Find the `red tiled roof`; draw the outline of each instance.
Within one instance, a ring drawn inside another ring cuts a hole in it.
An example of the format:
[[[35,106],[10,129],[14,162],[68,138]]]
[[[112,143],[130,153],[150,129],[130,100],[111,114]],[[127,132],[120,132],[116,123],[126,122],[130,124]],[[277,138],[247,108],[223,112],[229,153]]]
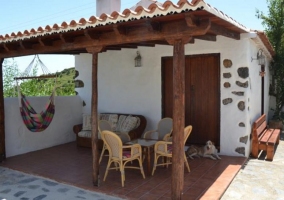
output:
[[[65,21],[60,24],[48,25],[42,27],[34,28],[30,30],[26,30],[22,32],[7,34],[4,36],[0,34],[0,43],[4,43],[21,40],[28,39],[34,37],[48,35],[70,31],[74,31],[79,29],[92,28],[105,25],[137,20],[145,18],[151,18],[159,16],[165,16],[174,13],[181,13],[186,11],[205,10],[243,30],[245,32],[251,31],[220,11],[206,3],[202,0],[195,0],[190,3],[186,0],[181,0],[176,4],[174,4],[170,1],[166,1],[160,6],[153,2],[147,9],[139,5],[135,10],[126,9],[121,13],[115,11],[108,15],[104,13],[98,17],[92,16],[88,19],[82,18],[78,21],[72,20],[69,24]]]
[[[271,55],[274,56],[275,54],[274,49],[267,36],[263,31],[256,31],[258,36],[259,36],[260,39],[263,43]]]
[[[104,13],[97,17],[92,15],[89,19],[81,18],[79,21],[73,20],[69,23],[65,21],[60,24],[48,25],[44,27],[33,28],[30,30],[20,31],[16,33],[7,34],[4,36],[0,34],[0,44],[24,40],[32,38],[45,36],[60,33],[85,29],[88,28],[92,28],[106,25],[138,20],[146,18],[151,18],[164,16],[169,15],[176,13],[181,13],[190,11],[194,11],[203,10],[218,18],[223,20],[232,25],[238,29],[243,33],[248,33],[252,31],[217,9],[211,6],[202,0],[193,0],[189,3],[188,0],[179,0],[178,4],[174,4],[170,1],[167,1],[162,4],[153,3],[148,6],[148,9],[141,6],[136,7],[135,10],[126,9],[121,13],[114,11],[109,15]],[[264,33],[262,34],[258,34],[269,52],[273,54],[273,48]]]

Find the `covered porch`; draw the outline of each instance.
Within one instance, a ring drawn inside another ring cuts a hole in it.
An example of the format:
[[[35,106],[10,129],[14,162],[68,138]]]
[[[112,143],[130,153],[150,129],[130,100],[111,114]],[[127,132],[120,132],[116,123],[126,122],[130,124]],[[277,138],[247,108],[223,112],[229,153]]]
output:
[[[104,157],[100,167],[99,181],[101,182],[100,187],[93,187],[92,176],[92,152],[90,148],[77,147],[75,142],[69,143],[49,148],[20,155],[7,158],[0,166],[24,172],[30,174],[42,176],[59,182],[68,184],[92,191],[99,192],[127,199],[171,199],[171,179],[172,171],[171,167],[167,168],[159,167],[155,172],[154,176],[148,175],[143,179],[140,172],[136,170],[127,169],[125,172],[126,176],[125,187],[121,188],[120,175],[120,171],[110,171],[105,182],[103,182],[103,178],[107,162],[108,157]],[[191,170],[191,173],[184,172],[184,186],[182,199],[214,199],[219,199],[225,191],[239,170],[246,161],[245,157],[222,156],[222,160],[217,161],[206,158],[196,158],[193,160],[188,159]],[[143,167],[146,171],[146,166]]]
[[[183,140],[182,133],[185,125],[185,45],[191,46],[198,41],[217,43],[217,37],[228,38],[232,41],[239,41],[242,33],[251,38],[250,30],[244,27],[203,1],[192,1],[180,0],[177,6],[168,0],[161,7],[153,4],[146,9],[139,7],[133,12],[127,9],[122,13],[114,12],[110,15],[102,14],[99,18],[92,16],[87,20],[83,18],[77,22],[73,20],[69,23],[64,22],[60,25],[56,24],[15,34],[0,36],[0,69],[5,58],[37,54],[76,54],[89,53],[91,57],[91,71],[86,72],[90,74],[91,90],[92,140],[92,149],[77,149],[75,143],[69,144],[12,157],[6,159],[5,144],[5,138],[9,133],[5,133],[4,98],[0,99],[0,161],[4,160],[2,165],[30,173],[37,174],[92,190],[124,195],[128,198],[140,198],[151,199],[150,195],[154,195],[153,199],[161,198],[184,199],[192,198],[194,199],[215,193],[220,196],[245,161],[246,157],[231,157],[223,156],[222,162],[205,159],[196,159],[190,162],[191,173],[184,173],[183,166]],[[171,46],[173,72],[172,76],[173,82],[172,114],[173,122],[173,168],[166,169],[162,168],[157,171],[154,177],[147,177],[144,181],[138,172],[127,171],[125,188],[121,188],[120,181],[113,181],[119,179],[120,173],[113,173],[109,175],[106,183],[102,183],[102,176],[106,165],[99,165],[98,158],[98,118],[98,82],[99,56],[103,52],[125,49],[135,49],[139,47],[153,47],[157,45]],[[218,122],[216,131],[225,130],[228,126]],[[217,99],[216,107],[220,113],[220,99]],[[233,47],[225,47],[224,50],[231,49]],[[0,95],[2,95],[3,88],[0,88]],[[217,84],[217,94],[220,89]],[[225,187],[220,183],[226,182]],[[219,72],[216,77],[220,76]]]

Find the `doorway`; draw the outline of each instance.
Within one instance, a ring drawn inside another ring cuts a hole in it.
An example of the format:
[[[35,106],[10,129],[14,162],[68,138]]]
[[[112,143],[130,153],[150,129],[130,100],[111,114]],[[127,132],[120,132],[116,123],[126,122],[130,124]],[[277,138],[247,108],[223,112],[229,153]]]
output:
[[[220,146],[220,54],[204,54],[200,55],[191,55],[185,56],[185,125],[193,125],[193,130],[188,139],[187,143],[203,145],[209,140],[213,141],[216,146]],[[172,117],[173,115],[173,57],[162,57],[162,117]]]

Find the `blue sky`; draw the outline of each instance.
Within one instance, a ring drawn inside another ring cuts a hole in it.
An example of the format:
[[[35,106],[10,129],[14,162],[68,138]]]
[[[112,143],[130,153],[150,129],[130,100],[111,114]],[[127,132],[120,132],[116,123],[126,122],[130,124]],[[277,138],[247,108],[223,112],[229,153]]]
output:
[[[10,34],[14,32],[29,30],[32,28],[37,28],[40,26],[52,25],[56,23],[60,24],[64,21],[68,22],[72,20],[78,20],[83,17],[88,19],[91,15],[96,15],[96,0],[8,0],[10,1],[1,0],[0,25],[0,35]],[[206,0],[204,1],[231,17],[235,20],[248,28],[255,30],[264,30],[260,20],[255,17],[256,9],[260,10],[267,14],[267,5],[266,0]],[[66,68],[74,67],[74,56],[67,56],[53,55],[52,57],[47,55],[40,55],[41,59],[49,69],[52,72],[60,71]],[[25,56],[27,57],[15,58],[21,70],[25,69],[32,60],[33,56]],[[121,9],[129,8],[136,4],[139,0],[121,0]],[[177,0],[172,0],[173,4],[179,1]],[[165,1],[158,1],[162,3]]]

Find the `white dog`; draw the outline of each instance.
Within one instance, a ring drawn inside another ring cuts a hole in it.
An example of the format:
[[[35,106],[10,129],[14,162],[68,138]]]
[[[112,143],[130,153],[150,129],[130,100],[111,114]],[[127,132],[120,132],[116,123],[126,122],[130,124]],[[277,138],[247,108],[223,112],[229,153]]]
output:
[[[214,160],[218,159],[222,159],[218,156],[217,150],[214,144],[209,140],[210,141],[207,141],[205,146],[201,147],[195,146],[193,145],[189,147],[186,153],[189,158],[194,159],[193,156],[197,156],[198,157],[202,156],[204,157],[208,157]]]

